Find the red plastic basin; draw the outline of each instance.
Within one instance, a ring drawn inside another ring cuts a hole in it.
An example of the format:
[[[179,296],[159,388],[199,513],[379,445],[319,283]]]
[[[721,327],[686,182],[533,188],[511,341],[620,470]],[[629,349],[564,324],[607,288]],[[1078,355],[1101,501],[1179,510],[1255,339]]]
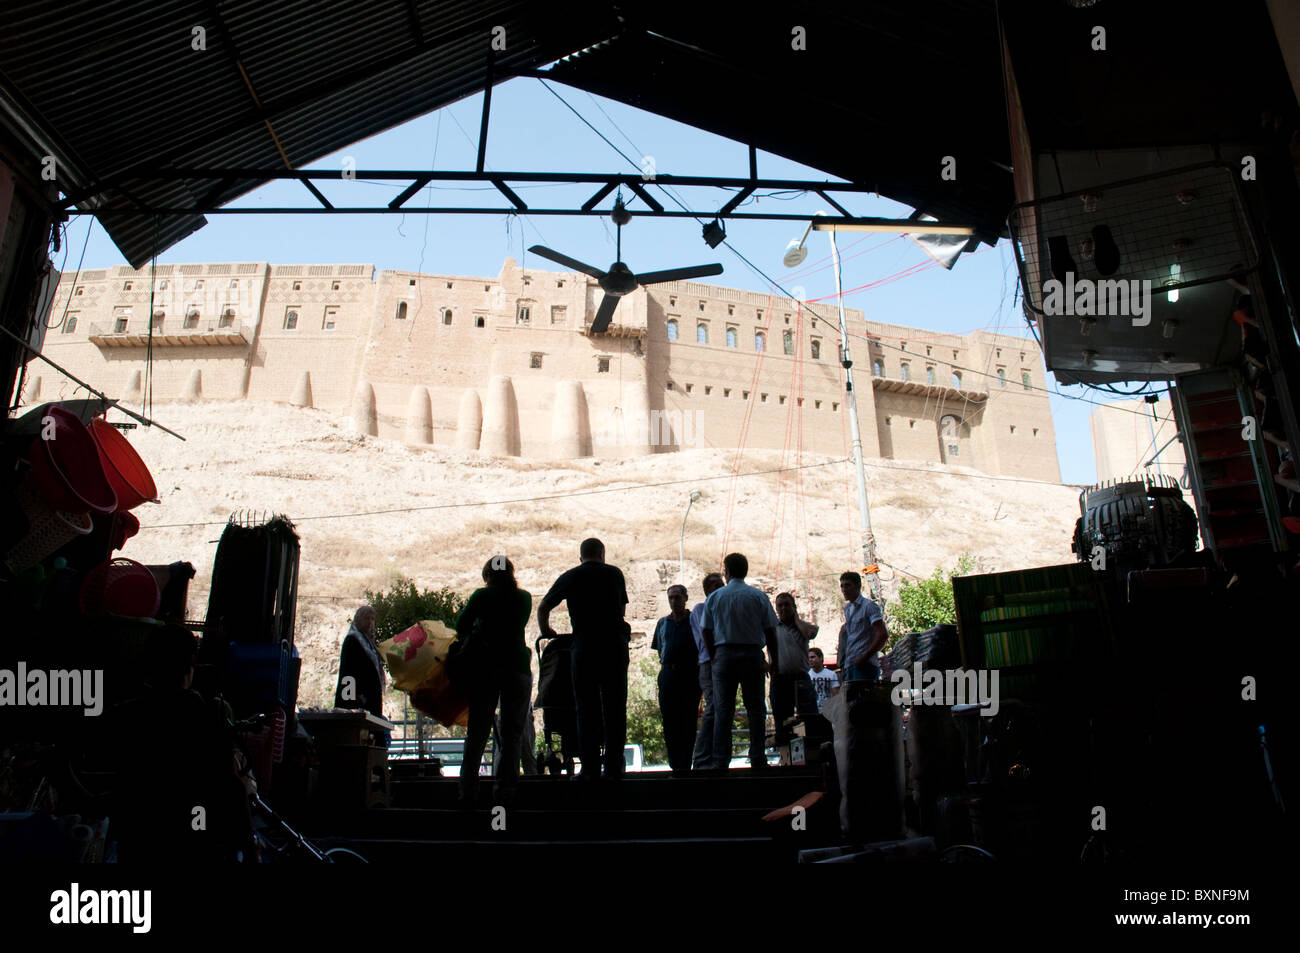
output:
[[[105,474],[96,442],[90,431],[74,414],[56,405],[47,412],[53,423],[53,430],[37,438],[28,449],[32,470],[29,479],[31,488],[55,509],[73,513],[111,513],[118,505],[116,492]]]
[[[131,510],[142,503],[157,499],[157,489],[149,469],[130,442],[114,427],[102,418],[96,418],[90,425],[90,432],[96,444],[98,455],[105,475],[116,494],[119,511]]]

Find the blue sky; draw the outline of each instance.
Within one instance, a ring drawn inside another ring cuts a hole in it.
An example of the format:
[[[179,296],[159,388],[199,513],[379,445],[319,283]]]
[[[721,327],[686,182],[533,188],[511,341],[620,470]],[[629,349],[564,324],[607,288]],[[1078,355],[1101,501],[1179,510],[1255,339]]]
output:
[[[535,268],[558,268],[525,250],[540,243],[604,269],[615,258],[614,227],[606,218],[486,215],[348,215],[212,215],[204,228],[160,255],[159,262],[262,260],[280,263],[363,262],[386,268],[495,277],[506,254]],[[743,177],[749,173],[746,146],[559,84],[516,78],[494,89],[486,163],[488,170],[638,172],[649,155],[658,173]],[[1008,243],[961,258],[951,272],[936,267],[846,296],[845,303],[873,319],[953,334],[985,329],[1029,337],[1018,299],[1015,259]],[[728,242],[768,277],[758,274],[724,246],[709,250],[693,219],[635,220],[623,230],[623,259],[636,272],[717,261],[726,269],[712,283],[770,293],[772,279],[786,287],[801,284],[812,300],[835,292],[827,236],[811,234],[807,261],[792,272],[780,263],[786,243],[803,233],[799,222],[728,221]],[[357,169],[474,169],[482,95],[477,95],[362,142],[313,164],[315,168],[338,169],[349,156]],[[853,289],[930,260],[914,243],[887,234],[840,234],[844,289]],[[1093,483],[1096,469],[1087,418],[1095,405],[1052,393],[1051,402],[1063,483]],[[491,186],[428,188],[406,203],[410,206],[498,205],[504,202]],[[401,187],[359,180],[320,185],[327,197],[354,204],[385,205]],[[311,198],[297,183],[272,183],[233,203],[242,207],[302,205]],[[546,186],[516,189],[529,205],[578,205],[594,190],[593,186]],[[739,209],[811,214],[826,205],[818,196],[784,195],[753,200]],[[124,259],[99,226],[92,226],[85,252],[84,269],[123,264]],[[912,210],[886,199],[841,194],[835,197],[853,214],[904,217]],[[817,171],[760,151],[758,175],[769,178],[827,179]],[[70,222],[63,270],[75,270],[91,220],[85,215]],[[678,196],[698,207],[720,207],[730,193],[696,191]],[[1060,394],[1102,401],[1099,392],[1059,387]],[[553,93],[557,93],[613,144],[607,144]],[[798,127],[796,116],[789,132],[793,136],[832,134]],[[650,190],[669,209],[677,206],[659,190]]]

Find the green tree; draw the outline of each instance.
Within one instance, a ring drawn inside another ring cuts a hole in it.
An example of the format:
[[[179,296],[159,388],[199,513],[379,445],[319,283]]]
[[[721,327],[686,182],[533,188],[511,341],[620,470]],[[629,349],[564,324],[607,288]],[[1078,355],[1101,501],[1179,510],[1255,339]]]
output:
[[[452,628],[467,599],[448,589],[419,591],[413,581],[407,578],[400,578],[386,591],[374,592],[366,591],[366,600],[376,611],[376,631],[379,642],[388,639],[422,620],[437,620]]]
[[[902,583],[896,601],[888,603],[886,610],[886,623],[890,634],[889,649],[905,634],[927,630],[937,625],[956,623],[956,614],[953,590],[951,580],[953,576],[969,574],[976,569],[976,558],[965,551],[959,557],[955,566],[947,571],[940,565],[929,578],[914,581],[909,580]]]
[[[667,762],[667,752],[657,694],[657,676],[659,668],[657,657],[651,656],[642,659],[629,670],[627,713],[627,743],[642,745],[644,762],[648,764],[662,764]]]

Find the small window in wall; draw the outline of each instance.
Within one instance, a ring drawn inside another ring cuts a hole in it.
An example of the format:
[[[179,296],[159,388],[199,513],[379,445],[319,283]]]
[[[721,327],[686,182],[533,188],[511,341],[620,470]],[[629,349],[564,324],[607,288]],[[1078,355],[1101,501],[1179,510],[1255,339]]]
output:
[[[165,315],[164,311],[155,311],[151,318],[151,329],[157,332],[161,332],[164,323]]]
[[[1006,374],[1004,368],[999,367],[996,372],[999,385],[999,387],[1005,388],[1006,384]]]
[[[1039,428],[1033,428],[1032,433],[1032,437],[1037,437],[1039,432]]]
[[[910,371],[909,364],[903,361],[900,365],[900,372],[901,380],[906,381],[910,380]]]
[[[337,280],[331,282],[331,290],[336,291],[341,290],[341,282]]]
[[[892,417],[886,416],[885,421],[886,426],[891,426],[892,424]]]
[[[728,304],[728,316],[734,315],[735,306]]]
[[[415,279],[408,279],[408,286],[413,287],[417,284]]]
[[[698,304],[699,309],[701,312],[705,310],[706,301],[700,300]]]
[[[1001,350],[1002,349],[999,348],[995,349],[995,357],[998,359],[1002,358],[1001,357]]]
[[[294,291],[298,291],[302,290],[302,281],[296,279],[293,283],[292,287]]]
[[[484,328],[486,324],[486,319],[484,315],[480,314],[476,314],[474,318],[475,328]]]
[[[811,343],[811,357],[815,360],[820,360],[821,342],[819,339],[813,339]]]
[[[116,318],[114,325],[114,333],[122,333],[126,332],[128,325],[128,319],[124,318]]]
[[[929,356],[931,355],[932,349],[930,346],[926,346],[926,355]]]
[[[1011,435],[1015,435],[1016,429],[1015,425],[1010,425],[1009,427],[1009,431]]]
[[[452,289],[453,286],[451,282],[445,282],[445,286],[448,290]]]
[[[952,384],[955,389],[961,389],[961,375],[957,372],[953,372],[952,377]]]
[[[685,390],[687,394],[693,393],[693,384],[688,382],[685,386]]]
[[[763,352],[765,349],[765,335],[761,332],[755,332],[755,348],[756,352]]]
[[[567,306],[552,306],[550,310],[550,322],[552,326],[562,326],[567,325]]]
[[[324,330],[331,330],[335,329],[339,310],[336,306],[325,307],[323,322],[322,326]]]
[[[133,287],[133,281],[124,281],[122,289],[125,292],[131,291]]]
[[[191,308],[186,314],[183,323],[183,329],[197,329],[199,324],[200,313],[196,308]]]
[[[908,343],[904,340],[900,340],[900,349],[905,351]]]
[[[762,309],[756,309],[756,319],[761,322],[763,319],[763,313]]]
[[[936,384],[936,373],[934,367],[926,367],[926,380],[927,384],[932,385]]]
[[[540,352],[532,352],[530,355],[530,369],[540,369],[543,365],[543,354]]]
[[[169,283],[168,279],[163,279],[158,282],[158,291],[164,291],[168,289]]]
[[[398,303],[395,316],[397,320],[405,320],[407,316],[408,305],[404,300]]]
[[[724,398],[729,398],[731,394],[731,388],[724,388],[723,394]]]
[[[203,289],[205,285],[204,279],[195,279],[193,283],[193,290],[197,291]]]
[[[786,401],[786,395],[779,395],[779,404],[784,405]]]
[[[884,377],[884,368],[883,359],[873,359],[872,368],[873,376],[880,377]]]
[[[517,324],[524,325],[529,325],[531,320],[531,309],[529,305],[521,304],[517,310]]]
[[[1021,374],[1023,389],[1026,390],[1031,390],[1032,388],[1030,372],[1026,371]]]
[[[794,352],[793,335],[791,331],[784,331],[782,335],[783,350],[785,355],[792,356]]]
[[[67,334],[75,333],[79,312],[70,312],[66,320],[62,329],[62,333]]]
[[[676,320],[670,319],[667,323],[667,338],[670,340],[678,340],[678,324]]]
[[[909,420],[909,429],[914,429],[916,421],[914,419],[910,419],[912,420]]]
[[[599,357],[597,361],[597,373],[608,373],[610,369],[610,357]]]
[[[748,401],[750,397],[750,392],[747,390],[742,390],[742,400]]]
[[[706,344],[708,343],[708,329],[706,324],[700,323],[702,324],[697,325],[697,343]]]
[[[484,285],[484,291],[489,293],[490,289],[490,285]]]
[[[956,360],[959,358],[959,353],[956,349],[953,352],[953,359]]]
[[[235,317],[235,309],[231,306],[227,306],[222,312],[218,324],[218,328],[226,328],[234,325]]]
[[[670,380],[666,382],[666,389],[670,391],[674,390],[674,383]]]
[[[74,293],[74,296],[82,296],[84,293],[84,287],[77,287]]]
[[[564,279],[558,279],[556,284],[557,288],[564,288]]]
[[[790,313],[789,315],[788,313],[784,315],[784,324],[789,325],[790,321]]]
[[[761,396],[761,402],[767,402],[768,397],[768,393],[762,393]]]
[[[453,313],[451,309],[443,309],[442,322],[444,326],[450,326],[453,322]]]
[[[948,455],[951,457],[955,457],[959,455],[959,446],[956,444],[948,444],[947,447]]]
[[[669,301],[670,307],[676,307],[676,300],[677,300],[675,296],[670,296]]]
[[[290,308],[286,310],[284,325],[284,329],[296,329],[298,321],[299,313],[297,308]],[[404,317],[404,302],[403,307],[399,308],[400,316]]]
[[[832,405],[832,410],[833,412],[837,412],[839,408],[839,403],[837,402],[833,402]]]
[[[730,348],[735,348],[737,345],[737,339],[736,330],[733,328],[728,328],[726,332],[726,346]]]
[[[711,395],[712,390],[711,386],[705,385],[705,395],[707,396]]]

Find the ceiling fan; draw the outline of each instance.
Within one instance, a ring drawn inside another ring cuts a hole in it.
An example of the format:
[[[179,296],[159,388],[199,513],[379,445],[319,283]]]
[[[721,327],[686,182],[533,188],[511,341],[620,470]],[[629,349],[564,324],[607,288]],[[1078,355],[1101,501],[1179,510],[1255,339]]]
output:
[[[611,323],[620,298],[635,290],[638,286],[722,274],[724,268],[718,263],[657,271],[636,275],[620,260],[616,260],[605,272],[541,245],[533,245],[529,251],[542,257],[595,278],[605,293],[590,327],[591,334],[604,333]],[[616,199],[610,216],[617,226],[616,259],[621,259],[621,227],[632,219],[621,198]]]

